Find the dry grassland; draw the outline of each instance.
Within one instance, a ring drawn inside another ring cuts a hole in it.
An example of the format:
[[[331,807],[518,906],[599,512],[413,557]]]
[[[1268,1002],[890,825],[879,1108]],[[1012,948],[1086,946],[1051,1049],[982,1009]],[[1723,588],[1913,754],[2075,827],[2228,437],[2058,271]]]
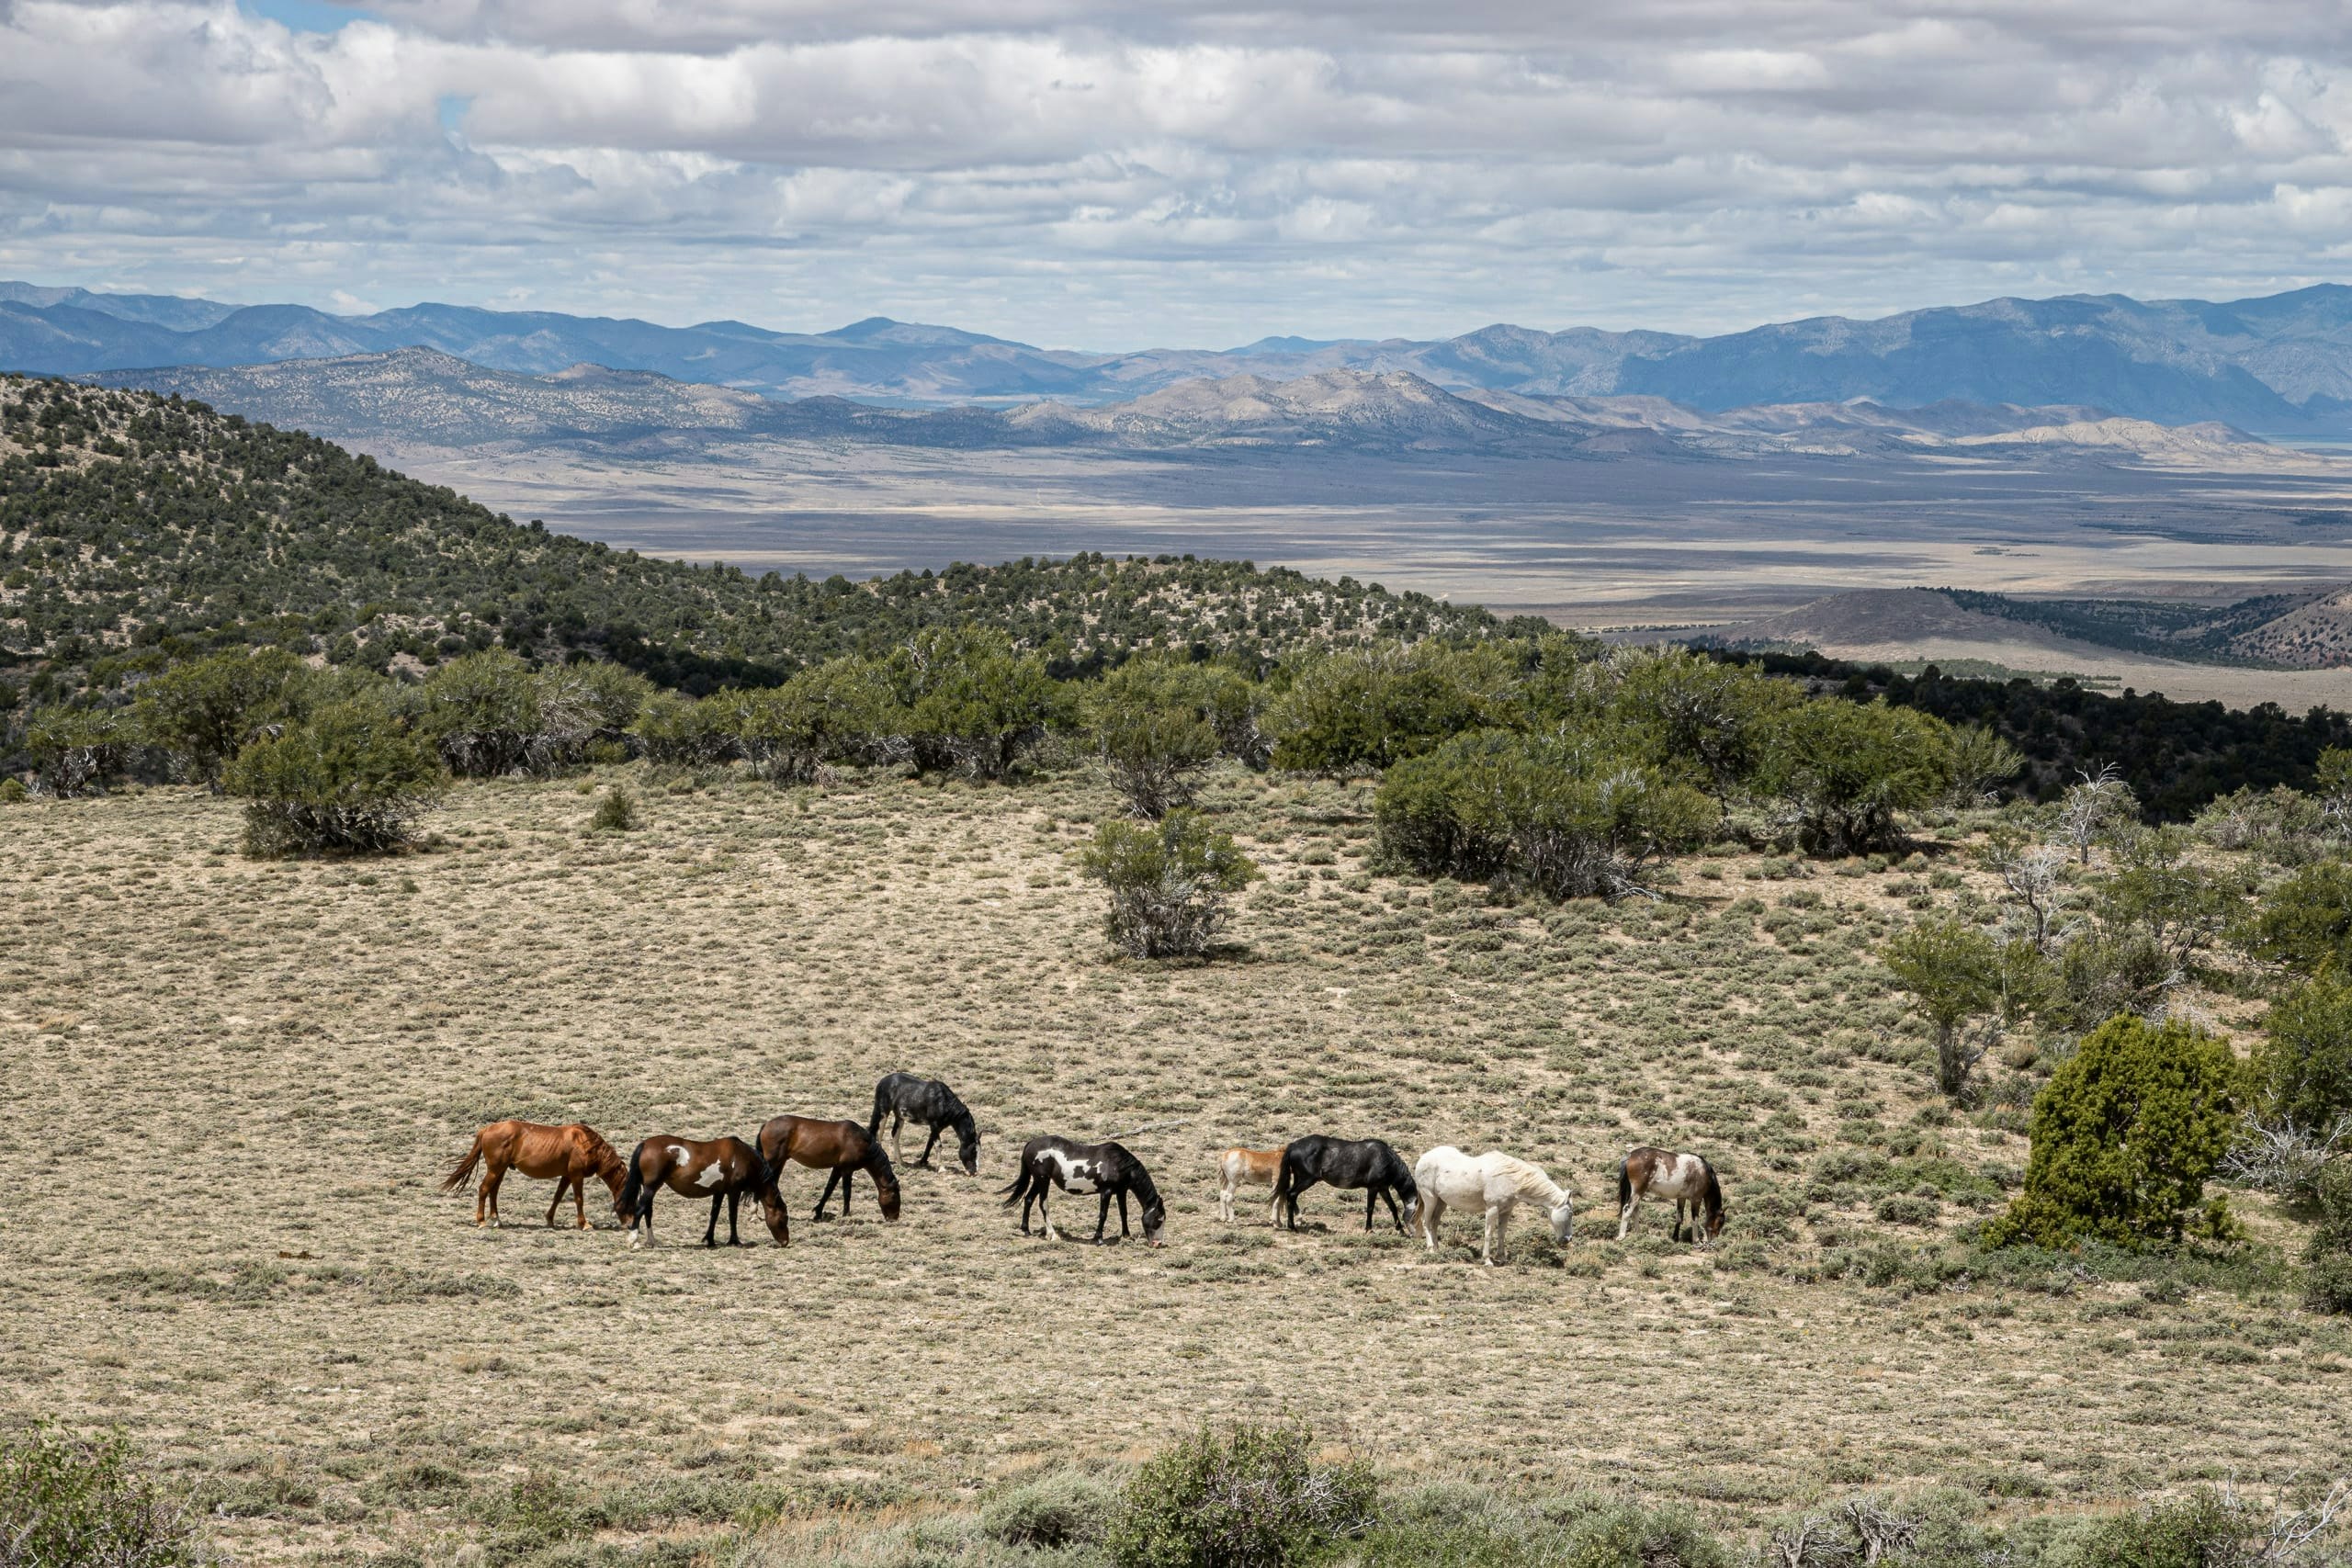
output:
[[[1826,1251],[1965,1221],[2026,1155],[2015,1110],[1946,1119],[1878,978],[1872,951],[1930,886],[1920,869],[1755,881],[1753,858],[1691,861],[1665,908],[1490,908],[1483,892],[1368,874],[1368,790],[1221,774],[1209,799],[1271,873],[1243,901],[1231,956],[1204,967],[1114,961],[1070,854],[1111,795],[1076,772],[1016,790],[887,781],[789,793],[717,775],[688,794],[649,789],[642,831],[594,837],[574,783],[461,786],[435,818],[436,848],[388,864],[257,864],[236,855],[237,806],[182,790],[0,809],[0,1162],[13,1200],[0,1211],[0,1415],[117,1422],[226,1509],[229,1544],[265,1556],[406,1550],[438,1561],[475,1529],[482,1492],[536,1471],[639,1499],[618,1532],[699,1529],[782,1498],[962,1496],[1044,1457],[1138,1455],[1198,1421],[1295,1411],[1393,1469],[1680,1495],[1733,1528],[1823,1491],[1953,1481],[2028,1507],[2075,1507],[2213,1476],[2264,1482],[2342,1465],[2352,1336],[2295,1310],[2291,1290],[2199,1291],[2175,1303],[2095,1283],[2066,1296],[1986,1286],[1913,1293],[1815,1277]],[[603,1203],[593,1235],[539,1227],[548,1188],[510,1178],[502,1232],[435,1186],[482,1121],[588,1119],[624,1147],[649,1134],[745,1134],[778,1111],[863,1116],[876,1077],[900,1067],[947,1077],[983,1126],[983,1180],[913,1171],[901,1223],[808,1224],[818,1179],[794,1173],[795,1244],[705,1253],[695,1204],[661,1198],[655,1251],[630,1253]],[[1521,1153],[1577,1192],[1578,1237],[1562,1251],[1523,1213],[1505,1269],[1476,1268],[1474,1220],[1434,1261],[1320,1190],[1297,1236],[1214,1220],[1212,1151],[1317,1131]],[[1024,1241],[994,1198],[1024,1136],[1134,1130],[1172,1210],[1166,1249]],[[1655,1208],[1623,1248],[1607,1217],[1616,1156],[1645,1139],[1710,1150],[1725,1168],[1733,1217],[1713,1256],[1669,1246]],[[1885,1220],[1862,1190],[1817,1175],[1825,1156],[1874,1149],[1942,1192]]]

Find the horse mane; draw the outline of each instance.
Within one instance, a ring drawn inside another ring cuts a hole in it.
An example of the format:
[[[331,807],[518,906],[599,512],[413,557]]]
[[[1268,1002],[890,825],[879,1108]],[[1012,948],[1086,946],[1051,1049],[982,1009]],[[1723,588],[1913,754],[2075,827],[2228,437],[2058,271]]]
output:
[[[1523,1159],[1497,1151],[1488,1156],[1496,1161],[1500,1170],[1510,1178],[1519,1196],[1541,1201],[1547,1211],[1558,1207],[1569,1195],[1541,1168]]]
[[[1723,1213],[1724,1203],[1719,1179],[1712,1162],[1701,1156],[1706,1174],[1706,1183],[1702,1195],[1707,1207],[1707,1215],[1711,1222]]]
[[[1164,1205],[1148,1171],[1141,1162],[1119,1145],[1130,1179],[1130,1184],[1147,1208]]]

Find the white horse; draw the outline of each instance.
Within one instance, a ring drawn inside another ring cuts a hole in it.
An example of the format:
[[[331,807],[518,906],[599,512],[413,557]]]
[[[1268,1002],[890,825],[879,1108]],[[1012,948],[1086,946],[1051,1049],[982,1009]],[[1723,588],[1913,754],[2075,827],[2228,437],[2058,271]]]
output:
[[[1419,1222],[1427,1247],[1434,1253],[1440,1220],[1448,1206],[1482,1206],[1486,1219],[1481,1258],[1490,1266],[1496,1264],[1513,1209],[1522,1199],[1537,1202],[1545,1212],[1555,1241],[1566,1245],[1572,1237],[1572,1200],[1537,1167],[1497,1150],[1473,1157],[1449,1145],[1431,1149],[1421,1156],[1413,1172],[1420,1192]]]

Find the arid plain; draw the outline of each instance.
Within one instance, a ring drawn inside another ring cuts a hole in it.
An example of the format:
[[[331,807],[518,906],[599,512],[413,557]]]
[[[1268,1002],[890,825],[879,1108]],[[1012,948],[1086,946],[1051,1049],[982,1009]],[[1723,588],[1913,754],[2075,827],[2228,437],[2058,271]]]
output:
[[[1264,865],[1215,963],[1160,966],[1112,957],[1072,852],[1114,796],[1083,767],[1016,789],[874,778],[820,791],[629,770],[648,818],[637,833],[590,835],[593,783],[469,784],[450,795],[430,851],[383,864],[256,863],[236,854],[237,806],[179,788],[0,811],[0,1165],[10,1185],[0,1312],[10,1414],[116,1422],[208,1499],[232,1548],[262,1559],[379,1552],[454,1562],[491,1497],[535,1475],[636,1501],[605,1537],[710,1542],[734,1520],[856,1500],[944,1508],[1042,1461],[1136,1457],[1199,1422],[1289,1410],[1392,1472],[1679,1496],[1729,1529],[1860,1486],[1962,1485],[2003,1510],[2082,1509],[2225,1476],[2262,1487],[2340,1466],[2352,1330],[2301,1313],[2287,1281],[2160,1292],[2074,1277],[1867,1287],[1830,1260],[1885,1245],[1913,1249],[1993,1204],[2026,1157],[2020,1111],[1945,1112],[1871,955],[1909,910],[1953,895],[1956,859],[1805,869],[1735,854],[1690,860],[1664,904],[1498,908],[1480,890],[1372,874],[1367,788],[1220,773],[1207,801]],[[978,1111],[982,1178],[910,1172],[902,1220],[884,1225],[864,1189],[847,1224],[808,1221],[819,1181],[793,1174],[794,1245],[703,1251],[698,1205],[661,1199],[655,1250],[631,1253],[601,1201],[592,1234],[540,1226],[549,1188],[509,1179],[501,1231],[436,1185],[484,1120],[586,1118],[615,1138],[742,1133],[778,1111],[863,1117],[876,1077],[899,1067],[947,1077]],[[1467,1221],[1434,1259],[1321,1190],[1297,1236],[1214,1219],[1213,1151],[1317,1131],[1520,1153],[1577,1195],[1577,1236],[1563,1249],[1523,1215],[1505,1269],[1480,1269]],[[1166,1248],[1024,1240],[996,1200],[1022,1138],[1125,1134],[1171,1201]],[[1655,1211],[1622,1247],[1607,1212],[1614,1159],[1645,1140],[1709,1150],[1726,1171],[1732,1223],[1712,1253],[1671,1245]],[[2244,1035],[2257,1005],[2200,997],[2213,1021]],[[2257,1237],[2281,1239],[2285,1223],[2241,1200]]]

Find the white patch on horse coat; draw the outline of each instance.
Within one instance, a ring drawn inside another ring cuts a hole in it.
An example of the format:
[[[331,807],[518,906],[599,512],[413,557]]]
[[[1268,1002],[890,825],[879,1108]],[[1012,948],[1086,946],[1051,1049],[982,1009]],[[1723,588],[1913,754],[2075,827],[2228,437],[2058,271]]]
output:
[[[682,1164],[687,1162],[691,1157],[688,1152],[683,1145],[674,1144],[669,1146],[669,1151],[673,1159]]]
[[[1091,1160],[1073,1160],[1057,1149],[1043,1150],[1046,1156],[1053,1160],[1058,1168],[1058,1181],[1066,1190],[1075,1192],[1093,1193],[1099,1190],[1099,1174],[1095,1162]]]
[[[717,1187],[725,1180],[725,1172],[721,1164],[715,1162],[704,1169],[696,1179],[695,1185],[704,1188]]]

